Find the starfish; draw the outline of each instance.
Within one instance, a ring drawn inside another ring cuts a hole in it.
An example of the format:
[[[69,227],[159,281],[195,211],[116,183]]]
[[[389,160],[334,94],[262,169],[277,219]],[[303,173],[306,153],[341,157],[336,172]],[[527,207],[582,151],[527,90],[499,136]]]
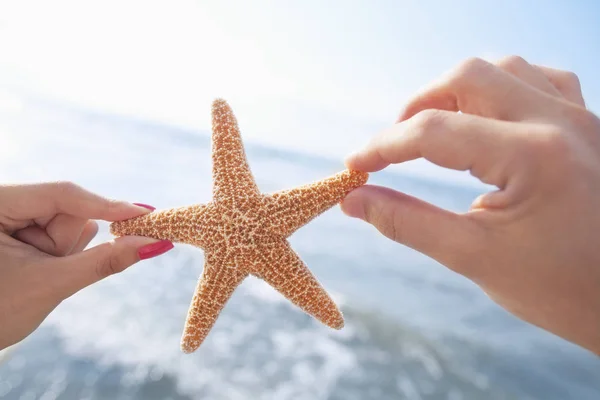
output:
[[[344,324],[342,313],[318,281],[288,243],[287,238],[299,228],[341,201],[348,192],[366,183],[369,175],[363,172],[346,170],[326,179],[303,186],[270,194],[260,194],[248,164],[236,119],[229,105],[223,99],[216,99],[212,106],[213,200],[206,205],[200,204],[158,211],[139,217],[111,224],[111,233],[117,236],[136,235],[194,245],[205,251],[205,265],[189,308],[180,347],[184,353],[191,353],[201,345],[233,292],[247,276],[252,275],[265,281],[302,310],[333,329],[341,329]]]

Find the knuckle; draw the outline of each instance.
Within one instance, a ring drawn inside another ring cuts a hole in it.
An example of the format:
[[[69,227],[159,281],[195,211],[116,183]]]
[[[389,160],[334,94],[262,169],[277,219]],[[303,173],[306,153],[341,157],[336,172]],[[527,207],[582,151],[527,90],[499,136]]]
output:
[[[103,279],[112,275],[122,272],[126,267],[126,265],[123,261],[119,255],[114,249],[114,242],[111,242],[101,245],[104,246],[110,247],[106,253],[107,255],[101,258],[96,262],[96,266],[95,270],[96,274],[99,279]]]
[[[459,81],[466,80],[470,80],[483,74],[490,70],[492,64],[478,57],[472,57],[467,59],[460,64],[456,70],[454,74],[454,80]]]
[[[62,195],[67,196],[79,191],[80,187],[76,184],[70,181],[59,181],[55,183],[54,184],[54,185],[61,196]]]
[[[569,154],[571,148],[570,143],[567,136],[559,130],[550,130],[543,135],[541,139],[541,152],[543,156],[553,159],[559,159]]]
[[[427,109],[422,111],[415,115],[413,122],[417,134],[421,136],[429,135],[429,134],[437,132],[444,123],[447,117],[447,113],[442,110],[431,109]]]
[[[501,68],[511,73],[515,73],[530,65],[523,57],[516,55],[511,55],[503,58],[499,60],[496,64]]]
[[[377,144],[377,145],[371,147],[372,149],[372,154],[374,158],[375,158],[377,163],[383,164],[387,164],[388,157],[386,153],[386,147]]]
[[[90,237],[94,237],[98,234],[99,228],[99,227],[98,223],[92,220],[89,220],[84,229],[85,233]]]
[[[390,238],[395,241],[401,243],[405,243],[404,230],[402,229],[404,226],[404,214],[398,211],[397,207],[392,207],[391,211],[387,214],[389,214],[387,219],[388,219],[390,225]]]
[[[367,221],[376,227],[382,234],[390,239],[400,243],[402,243],[403,237],[401,228],[402,224],[402,220],[401,213],[396,212],[394,207],[380,207],[376,208],[370,207],[366,213]]]
[[[101,201],[102,206],[102,210],[105,215],[110,214],[114,211],[118,209],[121,204],[121,202],[117,200],[111,199],[102,198]]]
[[[531,165],[536,165],[545,171],[553,174],[565,170],[569,160],[571,159],[572,145],[570,138],[560,128],[553,126],[544,127],[542,131],[530,136],[527,140],[526,144],[523,149],[522,158],[528,161]],[[551,164],[547,160],[552,160]]]
[[[561,71],[559,77],[565,87],[572,89],[579,89],[580,87],[580,80],[578,76],[578,75],[573,72],[569,71]]]

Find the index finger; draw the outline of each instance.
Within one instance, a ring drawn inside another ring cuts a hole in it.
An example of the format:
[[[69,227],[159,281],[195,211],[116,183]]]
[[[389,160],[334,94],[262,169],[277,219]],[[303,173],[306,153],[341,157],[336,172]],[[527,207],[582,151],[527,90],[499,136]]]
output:
[[[150,212],[151,209],[123,201],[111,200],[91,192],[71,182],[51,182],[46,183],[0,186],[1,195],[0,200],[0,211],[7,213],[11,219],[24,220],[56,215],[61,213],[83,218],[110,221],[118,221],[132,218]]]
[[[396,124],[376,137],[367,147],[347,158],[346,162],[347,168],[368,172],[374,172],[393,164],[421,158],[443,167],[458,170],[467,170],[484,182],[503,188],[508,178],[506,168],[494,168],[506,164],[505,160],[516,151],[515,141],[521,136],[517,124],[513,122],[501,121],[470,115],[438,110],[426,110],[403,122]]]

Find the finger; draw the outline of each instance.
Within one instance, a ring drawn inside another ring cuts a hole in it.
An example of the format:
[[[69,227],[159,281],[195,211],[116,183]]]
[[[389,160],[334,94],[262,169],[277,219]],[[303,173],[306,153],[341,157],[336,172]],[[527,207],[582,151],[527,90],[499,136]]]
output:
[[[13,186],[4,186],[3,195],[0,201],[0,209],[6,209],[11,210],[11,218],[17,220],[26,220],[63,213],[86,219],[99,219],[109,221],[115,221],[129,219],[152,211],[151,206],[140,206],[122,201],[109,200],[86,190],[70,182],[32,184]]]
[[[80,252],[84,250],[91,241],[96,235],[98,231],[98,224],[92,220],[88,220],[84,227],[80,237],[75,245],[74,245],[69,254],[75,254]]]
[[[582,107],[586,107],[579,79],[575,73],[539,65],[535,65],[564,97],[566,99]]]
[[[470,170],[472,174],[486,183],[502,187],[506,184],[510,170],[507,165],[518,153],[519,148],[515,143],[521,139],[519,131],[523,129],[519,124],[515,123],[484,118],[472,115],[436,110],[427,110],[401,123],[396,124],[374,138],[367,147],[353,154],[346,159],[347,168],[368,172],[378,171],[391,164],[399,163],[423,157],[427,160],[443,167],[459,170]]]
[[[45,229],[37,225],[33,225],[15,232],[12,236],[16,239],[22,242],[30,245],[45,253],[54,255],[54,249],[55,245],[53,241],[48,234]]]
[[[524,59],[518,56],[508,56],[494,63],[497,66],[504,71],[514,76],[535,88],[555,97],[563,98],[562,94],[541,71],[541,70],[531,65]]]
[[[73,246],[77,243],[88,220],[82,218],[64,214],[58,214],[45,225],[45,229],[40,226],[31,226],[15,233],[14,237],[24,242],[29,244],[46,253],[56,256],[63,256],[69,254],[72,250]]]
[[[558,106],[552,98],[532,88],[517,78],[494,65],[483,60],[475,58],[467,61],[439,81],[433,84],[409,101],[407,105],[398,118],[398,123],[407,119],[426,109],[436,109],[467,113],[501,120],[516,121],[545,117],[549,118],[556,114]]]
[[[56,292],[61,298],[65,298],[86,287],[111,275],[119,273],[141,260],[157,256],[164,253],[173,248],[173,244],[168,241],[136,236],[129,236],[116,239],[91,248],[85,251],[62,258],[51,260],[55,265],[49,270],[53,274],[52,281]]]
[[[54,253],[49,253],[58,256],[63,256],[69,254],[81,235],[84,227],[87,222],[87,219],[65,214],[58,214],[46,227],[46,231],[54,244]]]
[[[341,205],[343,211],[349,216],[362,219],[376,227],[385,236],[395,241],[406,245],[435,259],[444,264],[453,268],[460,268],[462,259],[469,253],[475,252],[479,247],[485,232],[474,220],[465,215],[459,215],[439,208],[410,196],[386,188],[370,185],[366,185],[351,192],[343,201]]]

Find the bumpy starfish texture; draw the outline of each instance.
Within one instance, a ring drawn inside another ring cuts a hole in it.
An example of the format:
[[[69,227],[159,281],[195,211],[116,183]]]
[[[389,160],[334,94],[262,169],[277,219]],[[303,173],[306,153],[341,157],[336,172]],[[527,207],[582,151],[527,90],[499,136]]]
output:
[[[271,194],[260,193],[249,168],[236,119],[229,105],[223,99],[216,99],[212,107],[212,121],[213,201],[205,205],[195,205],[154,212],[140,217],[111,224],[111,231],[115,236],[138,235],[193,245],[205,250],[205,264],[189,309],[180,348],[186,353],[194,352],[207,336],[222,309],[236,288],[249,274],[264,280],[297,306],[329,327],[340,329],[344,326],[343,316],[337,306],[286,240],[293,232],[342,200],[348,192],[366,183],[369,174],[346,170],[326,179],[304,186]]]

